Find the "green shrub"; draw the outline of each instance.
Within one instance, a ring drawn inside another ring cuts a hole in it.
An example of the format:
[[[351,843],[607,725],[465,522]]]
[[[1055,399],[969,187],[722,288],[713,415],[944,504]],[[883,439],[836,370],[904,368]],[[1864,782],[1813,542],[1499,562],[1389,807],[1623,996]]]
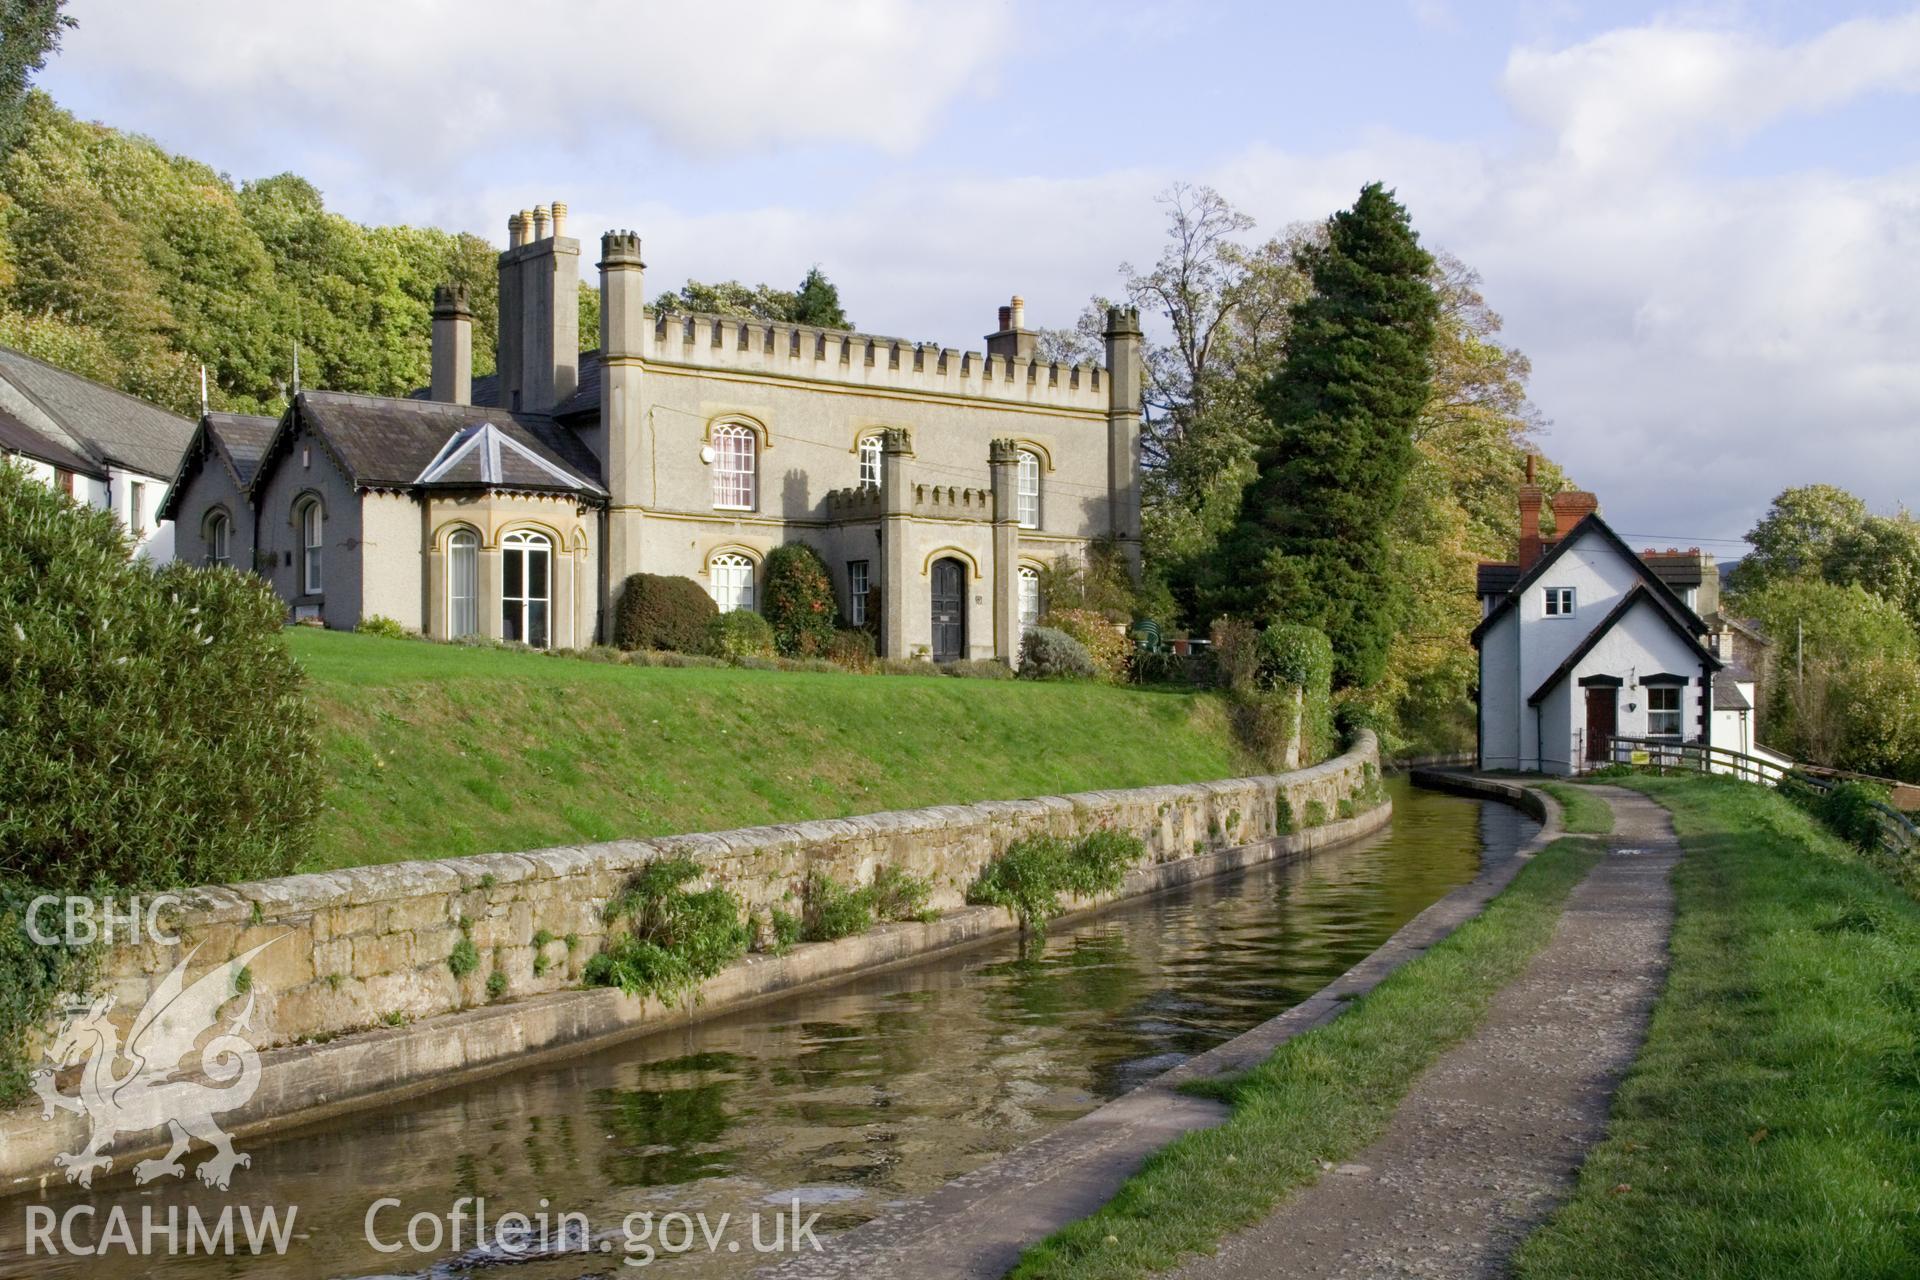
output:
[[[479,962],[478,950],[470,938],[463,931],[463,935],[455,944],[448,957],[448,967],[455,978],[463,978],[477,969]]]
[[[748,658],[771,659],[775,654],[774,636],[771,626],[758,614],[748,610],[736,610],[714,617],[708,624],[704,649],[708,655],[736,665]]]
[[[1014,673],[1008,665],[997,658],[989,659],[961,659],[939,665],[938,670],[948,676],[999,680],[1014,678]]]
[[[509,982],[507,974],[500,970],[496,970],[489,974],[486,984],[486,992],[489,1000],[496,1000],[506,993]]]
[[[1224,688],[1236,690],[1251,690],[1256,684],[1261,658],[1259,635],[1250,624],[1238,618],[1223,617],[1214,620],[1210,630],[1209,651],[1212,657],[1217,683]]]
[[[783,953],[803,939],[803,921],[799,916],[775,906],[770,913],[770,926],[774,941],[776,954]]]
[[[967,892],[968,903],[1006,907],[1018,915],[1022,928],[1036,935],[1044,934],[1048,922],[1066,909],[1060,895],[1071,892],[1083,899],[1118,889],[1127,868],[1140,857],[1145,848],[1138,838],[1112,830],[1101,830],[1074,842],[1050,835],[1029,836],[1014,842],[1007,850],[986,865]]]
[[[907,658],[881,658],[876,660],[873,670],[882,675],[927,676],[938,675],[937,668],[927,661]]]
[[[828,642],[823,654],[825,658],[850,671],[865,672],[872,668],[876,655],[875,637],[868,631],[853,629],[842,629],[835,632]]]
[[[395,639],[417,638],[417,633],[410,630],[393,618],[383,615],[373,614],[361,618],[354,628],[356,633]]]
[[[699,984],[745,953],[752,940],[737,896],[718,886],[692,892],[683,886],[701,875],[701,868],[689,858],[672,858],[650,862],[606,908],[607,921],[630,920],[630,932],[609,939],[606,948],[587,963],[584,977],[593,984],[616,986],[631,995],[652,996],[668,1004],[697,997]]]
[[[803,938],[808,941],[828,941],[864,932],[873,925],[872,898],[865,892],[842,885],[826,872],[816,869],[809,872],[803,886]]]
[[[1331,645],[1325,631],[1298,624],[1274,622],[1259,636],[1258,682],[1263,688],[1302,690],[1300,764],[1311,764],[1330,757],[1335,746],[1331,682],[1334,662]]]
[[[1049,610],[1043,621],[1044,625],[1064,633],[1078,641],[1087,653],[1099,678],[1122,683],[1128,679],[1134,644],[1131,638],[1101,613],[1088,609],[1056,609]]]
[[[1822,793],[1813,790],[1808,808],[1835,833],[1857,846],[1869,850],[1879,850],[1882,835],[1881,816],[1878,807],[1890,804],[1891,793],[1886,787],[1861,781],[1841,781]]]
[[[933,887],[931,881],[889,864],[877,868],[872,883],[866,891],[874,915],[879,919],[893,921],[931,919],[928,904]]]
[[[823,654],[834,637],[837,618],[835,596],[831,576],[818,551],[806,543],[788,542],[767,555],[763,576],[761,611],[771,626],[776,647],[781,656],[809,657]]]
[[[1022,640],[1019,676],[1028,679],[1094,679],[1099,672],[1086,648],[1076,639],[1062,631],[1044,626],[1028,627]]]
[[[1326,825],[1328,818],[1328,813],[1324,802],[1318,799],[1312,799],[1306,804],[1303,819],[1303,825],[1307,828],[1314,828]]]
[[[1262,688],[1229,688],[1225,696],[1230,727],[1235,741],[1259,769],[1277,773],[1287,767],[1287,752],[1292,744],[1300,709],[1293,690]]]
[[[27,1097],[33,1065],[25,1058],[30,1036],[53,1014],[56,1001],[66,993],[89,991],[102,949],[38,945],[28,936],[24,922],[32,899],[44,891],[40,887],[11,876],[0,876],[0,1105]]]
[[[709,625],[719,612],[711,596],[697,581],[687,577],[638,573],[626,578],[615,606],[614,643],[623,650],[647,649],[695,653],[705,645]]]
[[[53,891],[129,890],[263,878],[289,873],[307,850],[325,789],[303,674],[280,638],[286,609],[260,578],[227,568],[133,561],[125,534],[111,513],[84,508],[0,461],[0,848],[7,872]]]

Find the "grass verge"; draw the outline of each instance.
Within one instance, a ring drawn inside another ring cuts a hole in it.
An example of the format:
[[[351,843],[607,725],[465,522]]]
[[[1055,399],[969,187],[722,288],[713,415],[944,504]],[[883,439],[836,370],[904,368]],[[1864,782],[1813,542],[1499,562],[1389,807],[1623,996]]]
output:
[[[1262,1218],[1289,1191],[1318,1177],[1321,1165],[1356,1152],[1380,1135],[1416,1075],[1479,1024],[1495,993],[1519,975],[1549,938],[1568,894],[1600,856],[1590,840],[1559,839],[1534,859],[1484,911],[1435,947],[1395,972],[1331,1023],[1285,1043],[1264,1064],[1242,1076],[1194,1088],[1231,1104],[1233,1113],[1221,1127],[1185,1135],[1153,1155],[1104,1208],[1029,1248],[1012,1274],[1024,1280],[1135,1276],[1167,1267],[1187,1255],[1210,1250],[1225,1236]]]
[[[321,724],[329,807],[306,870],[843,816],[875,810],[1223,778],[1248,770],[1233,746],[1220,700],[1212,695],[1087,684],[616,666],[550,656],[294,628],[289,646],[310,675]]]
[[[1565,830],[1570,834],[1610,834],[1613,828],[1613,812],[1603,799],[1583,787],[1555,782],[1530,783],[1554,798],[1562,807]]]
[[[1520,1277],[1885,1277],[1920,1275],[1920,937],[1920,904],[1855,851],[1770,790],[1722,779],[1633,779],[1625,782],[1668,806],[1688,854],[1675,872],[1676,914],[1669,979],[1640,1055],[1616,1097],[1607,1139],[1586,1160],[1573,1198],[1522,1247],[1515,1269]]]

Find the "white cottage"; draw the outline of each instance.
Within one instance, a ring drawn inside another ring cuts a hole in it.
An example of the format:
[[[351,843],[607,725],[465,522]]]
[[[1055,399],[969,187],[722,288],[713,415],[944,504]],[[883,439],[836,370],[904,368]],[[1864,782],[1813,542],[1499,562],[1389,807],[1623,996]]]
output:
[[[1714,688],[1723,662],[1708,646],[1709,627],[1679,594],[1601,518],[1593,494],[1567,491],[1552,499],[1557,533],[1547,538],[1539,530],[1543,492],[1531,482],[1521,489],[1521,553],[1515,563],[1482,565],[1479,584],[1484,616],[1472,637],[1479,654],[1478,760],[1481,768],[1571,774],[1608,761],[1610,739],[1617,735],[1710,745],[1714,740]]]

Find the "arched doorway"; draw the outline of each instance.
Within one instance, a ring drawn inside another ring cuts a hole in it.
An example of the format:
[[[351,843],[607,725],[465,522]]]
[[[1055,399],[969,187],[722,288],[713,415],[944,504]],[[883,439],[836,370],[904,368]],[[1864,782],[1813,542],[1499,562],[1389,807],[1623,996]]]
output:
[[[932,658],[937,662],[955,661],[965,657],[967,650],[966,627],[966,571],[964,563],[954,558],[943,558],[932,564],[931,578]]]
[[[549,646],[549,625],[551,542],[543,534],[515,530],[502,537],[502,638],[543,649]]]

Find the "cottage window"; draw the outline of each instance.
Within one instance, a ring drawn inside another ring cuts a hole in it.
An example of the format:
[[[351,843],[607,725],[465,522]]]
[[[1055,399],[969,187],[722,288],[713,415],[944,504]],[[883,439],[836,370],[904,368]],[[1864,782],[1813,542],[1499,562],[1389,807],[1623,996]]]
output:
[[[310,498],[303,503],[297,512],[297,521],[301,531],[301,544],[303,549],[301,586],[303,594],[314,595],[322,592],[322,546],[324,517],[319,500]]]
[[[751,428],[737,424],[718,427],[711,437],[715,454],[713,480],[713,505],[718,509],[751,510],[754,506],[757,437]]]
[[[736,553],[727,553],[713,557],[709,567],[711,590],[720,613],[742,610],[751,611],[754,607],[754,565],[747,556]]]
[[[1547,587],[1545,591],[1545,603],[1544,614],[1548,617],[1571,617],[1575,611],[1575,589],[1571,587]]]
[[[882,472],[882,437],[876,433],[862,438],[859,443],[859,482],[862,488],[880,488]]]
[[[471,636],[478,633],[477,570],[478,538],[474,531],[462,529],[454,532],[448,540],[447,581],[448,596],[447,633],[449,637]]]
[[[1680,738],[1682,734],[1682,688],[1676,685],[1646,686],[1648,713],[1648,733],[1650,737]]]
[[[868,620],[869,578],[869,560],[855,560],[848,563],[849,587],[849,624],[855,627],[865,626]]]
[[[1038,623],[1041,609],[1040,581],[1038,571],[1030,567],[1023,567],[1018,570],[1018,588],[1019,628],[1023,639],[1026,630]]]
[[[508,533],[502,540],[502,638],[542,649],[549,647],[551,542],[544,534],[521,530]]]
[[[131,481],[129,488],[129,523],[135,535],[144,535],[147,530],[145,510],[146,502],[146,485],[140,481]]]
[[[1023,528],[1038,528],[1040,523],[1040,499],[1041,469],[1039,457],[1034,452],[1022,450],[1019,454],[1016,493],[1016,509],[1019,526]]]
[[[208,563],[215,565],[231,565],[231,521],[225,512],[215,511],[207,521],[206,539],[208,550]]]

